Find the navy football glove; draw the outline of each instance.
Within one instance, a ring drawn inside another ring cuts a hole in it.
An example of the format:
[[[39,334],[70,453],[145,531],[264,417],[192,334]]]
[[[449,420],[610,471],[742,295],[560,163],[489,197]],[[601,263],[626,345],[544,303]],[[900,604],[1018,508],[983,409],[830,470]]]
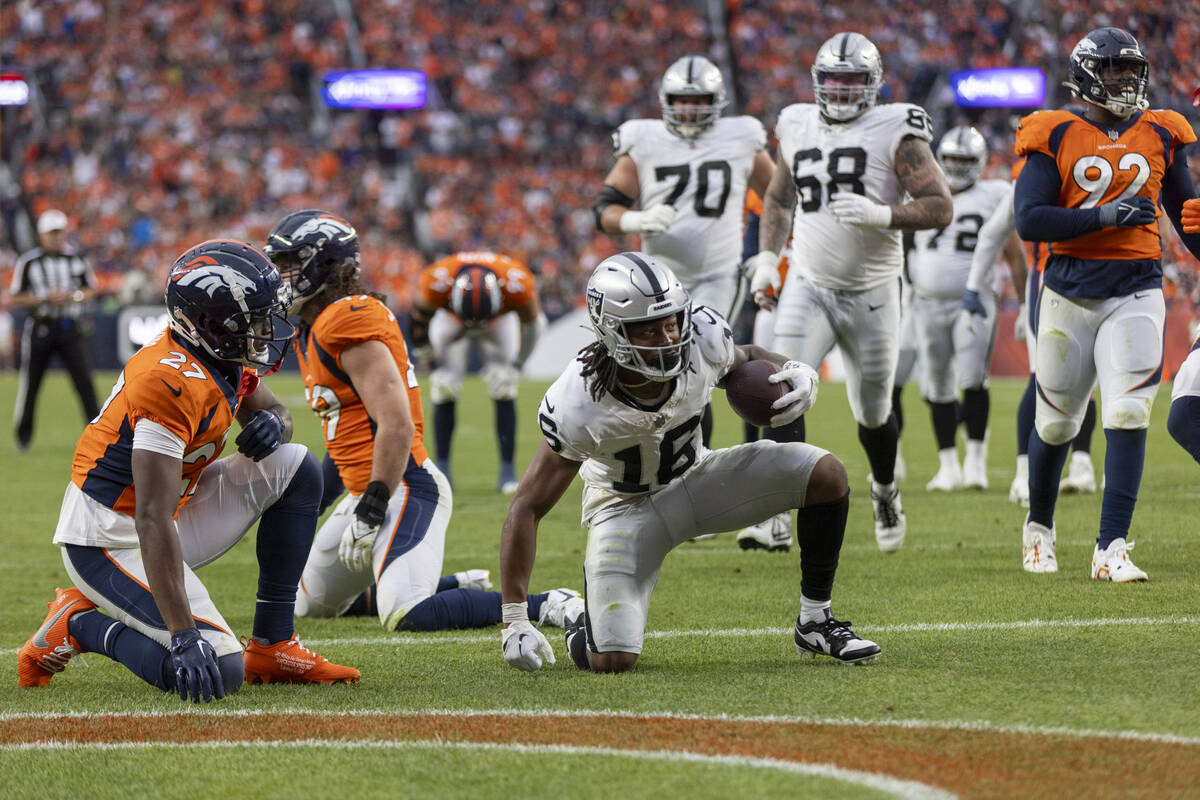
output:
[[[283,443],[284,423],[280,416],[275,412],[263,409],[255,412],[235,440],[239,452],[257,462],[274,452]]]
[[[963,295],[961,303],[961,308],[970,314],[985,317],[987,316],[987,311],[981,301],[979,292],[972,290],[966,290]]]
[[[213,698],[222,699],[225,695],[225,689],[213,646],[202,638],[199,630],[194,627],[171,636],[170,652],[171,664],[175,677],[176,688],[182,700],[211,702]]]
[[[1102,227],[1136,227],[1153,223],[1155,219],[1155,203],[1150,198],[1138,195],[1133,197],[1115,200],[1099,207],[1099,222]]]

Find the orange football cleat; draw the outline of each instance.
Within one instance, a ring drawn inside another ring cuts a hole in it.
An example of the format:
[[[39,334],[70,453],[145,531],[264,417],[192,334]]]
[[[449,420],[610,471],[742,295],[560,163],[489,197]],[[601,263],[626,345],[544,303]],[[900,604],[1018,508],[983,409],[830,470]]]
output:
[[[244,656],[245,681],[254,684],[283,683],[317,683],[322,684],[345,683],[357,683],[362,675],[357,669],[332,663],[322,656],[303,646],[294,634],[290,638],[272,645],[262,645],[252,638],[247,641]]]
[[[77,588],[64,589],[57,588],[55,600],[47,604],[49,611],[42,625],[18,651],[18,681],[20,686],[26,688],[47,686],[53,675],[63,670],[71,657],[82,651],[79,644],[68,632],[69,619],[73,614],[95,608],[95,604],[84,596]]]

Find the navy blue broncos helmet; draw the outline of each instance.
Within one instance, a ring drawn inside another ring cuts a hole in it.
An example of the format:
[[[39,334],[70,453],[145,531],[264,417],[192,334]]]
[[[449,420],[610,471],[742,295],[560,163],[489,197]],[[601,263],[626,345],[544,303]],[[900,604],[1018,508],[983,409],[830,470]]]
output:
[[[277,266],[293,293],[293,313],[320,290],[331,276],[345,264],[357,265],[359,257],[359,243],[355,228],[339,216],[317,209],[306,209],[289,214],[277,222],[268,235],[264,250],[267,255]]]
[[[291,301],[291,291],[265,253],[247,243],[233,240],[209,240],[188,250],[174,264],[168,277],[166,296],[170,328],[178,337],[219,361],[241,364],[267,373],[279,368],[295,328],[287,321],[286,311]]]
[[[1149,79],[1148,61],[1140,44],[1128,31],[1114,27],[1103,27],[1090,32],[1077,43],[1071,53],[1066,86],[1073,90],[1081,100],[1106,109],[1123,120],[1149,105],[1146,96]]]

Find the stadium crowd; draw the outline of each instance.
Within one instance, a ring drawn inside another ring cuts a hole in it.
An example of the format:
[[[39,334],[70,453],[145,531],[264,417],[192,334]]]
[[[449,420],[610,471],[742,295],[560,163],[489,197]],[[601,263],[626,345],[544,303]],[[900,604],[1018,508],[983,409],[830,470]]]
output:
[[[576,304],[591,269],[622,243],[595,231],[590,204],[612,159],[608,135],[624,119],[658,115],[657,83],[667,65],[684,52],[728,52],[739,108],[771,126],[783,104],[812,97],[807,67],[818,44],[836,29],[859,28],[881,47],[888,84],[884,98],[927,104],[940,130],[967,120],[984,130],[992,147],[994,173],[1008,172],[1014,115],[1004,111],[962,113],[950,101],[945,76],[955,68],[1040,65],[1048,75],[1048,105],[1066,101],[1057,84],[1064,52],[1093,24],[1126,25],[1154,56],[1152,100],[1196,117],[1188,102],[1197,77],[1191,66],[1200,47],[1200,8],[1190,4],[1065,0],[1047,4],[975,0],[934,11],[915,0],[852,0],[834,5],[808,0],[729,0],[724,20],[710,20],[704,2],[682,7],[653,0],[631,0],[617,6],[597,0],[536,0],[521,4],[479,0],[419,4],[395,0],[355,0],[351,4],[250,0],[227,4],[140,0],[21,0],[0,7],[1,63],[24,68],[35,80],[41,103],[5,111],[0,180],[6,180],[0,255],[0,285],[5,286],[21,242],[19,210],[30,219],[50,207],[67,209],[75,221],[73,235],[100,275],[102,288],[123,302],[157,299],[167,268],[186,245],[216,233],[259,242],[281,210],[315,206],[342,209],[359,231],[369,279],[389,294],[392,308],[405,312],[418,271],[436,256],[465,248],[492,246],[524,260],[539,274],[546,312],[552,317]],[[435,101],[423,110],[403,112],[329,111],[317,92],[323,71],[350,66],[416,67],[428,73]],[[1182,257],[1167,269],[1177,291],[1200,304],[1193,264]],[[340,16],[338,6],[353,8],[353,18]]]

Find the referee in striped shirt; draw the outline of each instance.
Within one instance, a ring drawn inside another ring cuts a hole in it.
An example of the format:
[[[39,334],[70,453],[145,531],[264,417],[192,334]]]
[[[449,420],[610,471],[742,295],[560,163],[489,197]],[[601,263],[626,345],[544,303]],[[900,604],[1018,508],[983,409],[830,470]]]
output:
[[[95,276],[82,257],[69,251],[66,246],[67,217],[62,211],[50,209],[38,218],[37,229],[41,246],[21,255],[14,270],[11,292],[14,307],[29,311],[22,333],[20,378],[14,414],[16,445],[19,451],[28,450],[32,439],[36,401],[43,377],[53,354],[57,353],[69,373],[80,399],[86,421],[93,419],[99,411],[91,376],[85,337],[79,323],[85,304],[97,294]]]

